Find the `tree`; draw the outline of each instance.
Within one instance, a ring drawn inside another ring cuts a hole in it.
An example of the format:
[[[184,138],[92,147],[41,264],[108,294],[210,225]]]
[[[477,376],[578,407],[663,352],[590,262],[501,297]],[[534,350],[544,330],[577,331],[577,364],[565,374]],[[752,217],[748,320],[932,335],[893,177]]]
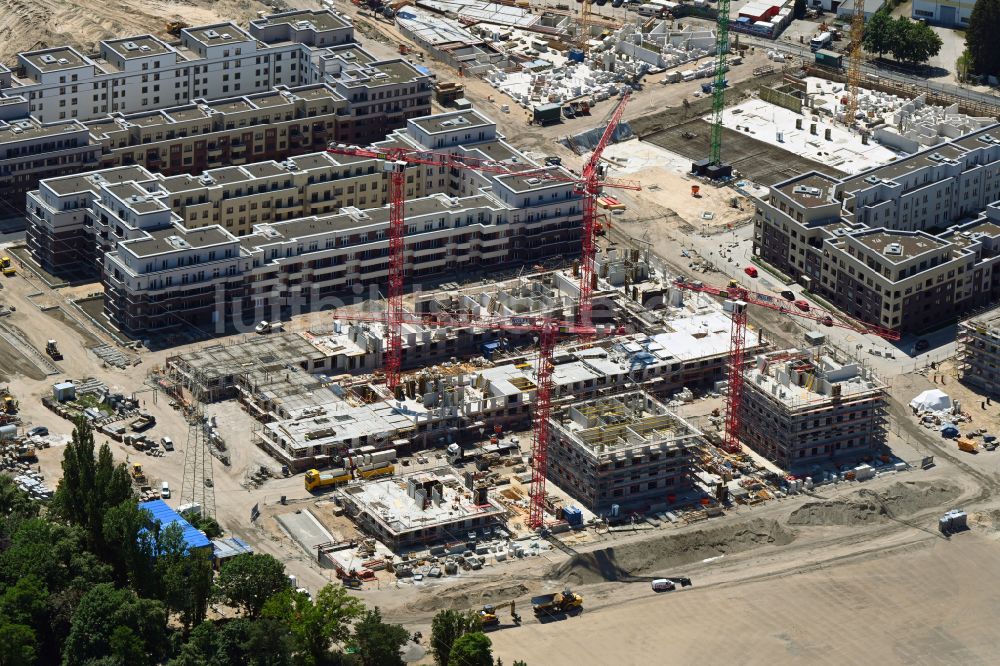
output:
[[[216,582],[216,597],[231,606],[239,608],[250,618],[256,618],[269,598],[289,587],[290,583],[284,571],[284,565],[273,557],[266,554],[242,554],[233,558],[222,566]]]
[[[206,553],[199,550],[179,556],[170,556],[162,554],[157,558],[155,568],[161,592],[161,598],[169,610],[178,614],[185,628],[199,625],[206,617],[208,604],[212,593],[213,572],[210,556]]]
[[[876,55],[881,58],[891,50],[894,23],[888,10],[883,7],[873,15],[866,24],[863,39],[863,46],[865,50]]]
[[[997,47],[995,40],[1000,32],[1000,0],[977,0],[970,15],[968,28],[966,32],[966,48],[970,57],[972,71],[977,74],[987,76],[1000,76],[1000,51]]]
[[[156,552],[156,537],[151,513],[147,510],[140,508],[134,499],[128,499],[106,511],[103,520],[103,536],[106,547],[107,558],[114,568],[120,585],[130,584],[138,594],[148,596],[152,593],[155,583],[153,572],[154,557]]]
[[[347,594],[344,588],[326,585],[317,593],[315,601],[310,600],[307,594],[287,589],[271,597],[264,606],[261,616],[282,621],[288,626],[298,662],[307,666],[317,666],[330,662],[332,644],[346,642],[351,634],[351,623],[363,613],[365,607],[359,600]]]
[[[83,527],[88,535],[88,544],[99,556],[104,554],[103,526],[105,513],[111,508],[133,497],[131,481],[123,464],[115,465],[111,451],[107,444],[101,445],[96,459],[94,453],[95,448],[92,429],[84,420],[80,419],[73,431],[72,440],[66,447],[62,462],[63,476],[57,488],[54,498],[54,506],[58,513],[69,522]]]
[[[380,610],[376,608],[364,612],[354,628],[354,641],[358,648],[363,666],[403,666],[404,662],[400,655],[400,651],[410,638],[409,632],[400,625],[387,624],[382,621]]]
[[[455,641],[467,633],[480,631],[482,627],[479,617],[474,611],[468,611],[464,612],[452,610],[444,610],[437,613],[432,620],[431,633],[431,650],[437,666],[447,666],[452,648]]]
[[[942,45],[941,39],[930,26],[920,22],[915,22],[904,16],[900,16],[891,23],[889,50],[896,60],[913,63],[923,63],[938,53]]]
[[[492,642],[483,632],[472,632],[464,635],[454,642],[449,661],[447,666],[493,666],[493,661],[491,649]]]
[[[204,622],[193,630],[175,658],[168,662],[168,666],[284,666],[291,663],[291,650],[287,630],[276,620],[265,618],[257,620],[237,618],[220,627],[212,622]]]
[[[0,666],[31,666],[37,663],[37,643],[35,634],[31,627],[21,624],[13,624],[7,623],[0,619]]]
[[[972,69],[972,58],[967,48],[956,61],[955,66],[956,75],[959,82],[967,82]]]
[[[801,19],[805,18],[806,13],[807,9],[805,0],[795,0],[793,7],[793,19]]]
[[[116,661],[126,657],[131,660],[120,663],[129,664],[154,664],[160,661],[164,655],[167,644],[166,610],[160,601],[138,598],[132,590],[115,588],[110,584],[104,583],[94,587],[82,597],[73,617],[70,631],[64,646],[62,662],[63,666],[73,666],[111,657]]]

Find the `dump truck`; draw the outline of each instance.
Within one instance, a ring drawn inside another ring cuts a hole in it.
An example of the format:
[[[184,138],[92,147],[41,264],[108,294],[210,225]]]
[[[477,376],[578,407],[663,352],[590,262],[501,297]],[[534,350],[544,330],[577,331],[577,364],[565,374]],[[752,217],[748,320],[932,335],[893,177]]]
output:
[[[567,589],[560,593],[548,594],[535,597],[531,599],[532,606],[535,614],[542,614],[565,613],[582,607],[583,597]]]
[[[63,356],[59,350],[57,344],[56,340],[48,340],[47,342],[45,352],[54,360],[62,360]]]
[[[156,424],[156,420],[154,416],[143,412],[139,417],[130,423],[130,428],[136,432],[142,432],[151,428]]]
[[[338,485],[345,484],[351,480],[351,475],[349,471],[345,469],[337,469],[321,472],[315,469],[311,469],[306,472],[304,479],[305,489],[311,492],[315,490],[327,487],[335,487]]]

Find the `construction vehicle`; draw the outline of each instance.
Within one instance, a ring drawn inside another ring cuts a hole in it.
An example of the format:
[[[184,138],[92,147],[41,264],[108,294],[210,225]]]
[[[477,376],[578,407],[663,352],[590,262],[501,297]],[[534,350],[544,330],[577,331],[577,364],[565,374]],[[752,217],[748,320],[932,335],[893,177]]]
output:
[[[36,448],[34,445],[27,443],[22,443],[16,447],[16,457],[20,460],[34,460],[36,457]]]
[[[145,475],[141,464],[135,463],[131,467],[130,473],[134,483],[138,485],[142,485],[146,484],[147,480],[146,475]]]
[[[351,480],[351,472],[345,469],[338,469],[322,472],[315,469],[311,469],[306,472],[304,479],[305,489],[310,492],[327,487],[335,487],[338,485],[345,484]]]
[[[495,627],[500,625],[500,621],[495,608],[492,604],[487,604],[480,610],[478,614],[482,628],[486,628]]]
[[[4,387],[0,389],[0,405],[3,413],[12,415],[18,413],[19,403],[10,392],[8,388]]]
[[[13,265],[9,256],[3,256],[0,260],[0,269],[2,269],[3,275],[8,277],[16,275],[16,270]]]
[[[166,23],[165,27],[165,31],[169,34],[173,36],[180,36],[181,31],[189,25],[185,22],[179,21],[171,21]]]
[[[367,479],[376,478],[382,476],[391,476],[394,472],[394,464],[386,462],[380,462],[365,466],[358,467],[355,473],[357,478]]]
[[[576,609],[582,608],[583,597],[567,589],[560,593],[548,594],[531,598],[532,607],[536,615],[543,614],[549,614],[566,613]]]
[[[63,356],[59,350],[56,341],[51,339],[47,341],[45,350],[48,355],[54,360],[58,361],[63,359]]]
[[[156,424],[156,420],[154,416],[146,413],[141,413],[139,417],[130,423],[130,428],[135,432],[142,432],[151,428]]]

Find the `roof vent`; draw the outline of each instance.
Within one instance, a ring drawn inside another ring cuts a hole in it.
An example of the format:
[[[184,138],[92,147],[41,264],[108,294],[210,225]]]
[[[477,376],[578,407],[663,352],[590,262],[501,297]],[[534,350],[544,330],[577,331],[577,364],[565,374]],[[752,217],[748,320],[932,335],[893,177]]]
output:
[[[125,41],[123,47],[128,51],[133,51],[139,48],[137,44],[133,41]]]
[[[191,245],[185,239],[175,235],[171,235],[165,239],[167,243],[176,249],[190,249]]]
[[[142,45],[140,48],[140,50],[144,52],[148,52],[152,50],[150,46],[146,45]]]
[[[59,64],[63,64],[64,65],[69,63],[69,60],[65,58],[59,58],[58,60]]]
[[[882,182],[880,178],[874,175],[872,175],[865,178],[864,182],[875,185],[879,184]]]
[[[793,193],[814,196],[820,196],[822,192],[821,192],[820,188],[802,185],[798,185],[793,188]]]
[[[945,160],[944,156],[937,152],[930,154],[929,159],[933,161],[940,162]]]
[[[208,30],[204,33],[206,37],[212,39],[219,37],[219,33],[215,30]]]
[[[48,64],[52,64],[56,62],[56,58],[49,54],[44,54],[40,56],[41,62]]]
[[[225,40],[229,40],[232,39],[232,35],[229,33],[222,33],[221,37]]]
[[[903,254],[903,246],[899,243],[891,243],[886,245],[884,251],[885,256],[892,255],[899,256]]]

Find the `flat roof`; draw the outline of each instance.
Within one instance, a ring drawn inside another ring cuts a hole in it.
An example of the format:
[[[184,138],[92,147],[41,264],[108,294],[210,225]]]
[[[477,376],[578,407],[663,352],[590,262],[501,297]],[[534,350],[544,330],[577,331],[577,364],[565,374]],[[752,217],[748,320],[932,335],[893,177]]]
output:
[[[134,210],[138,213],[146,213],[161,210],[169,210],[163,203],[152,195],[152,193],[140,187],[133,181],[127,181],[106,186],[106,189],[126,203],[128,207]]]
[[[142,181],[150,179],[150,174],[144,167],[137,165],[129,165],[86,174],[75,175],[51,178],[42,181],[58,195],[62,196],[87,191],[98,192],[101,185],[127,181]]]
[[[345,86],[352,87],[364,86],[369,87],[393,84],[425,77],[427,76],[405,61],[399,60],[368,63],[368,67],[373,71],[366,70],[362,72],[363,78],[344,82]]]
[[[425,116],[410,121],[424,131],[431,134],[460,130],[464,128],[469,128],[487,126],[492,126],[493,122],[487,119],[475,110],[470,110]]]
[[[165,43],[150,34],[113,40],[101,42],[106,45],[113,51],[123,58],[128,59],[147,57],[169,53],[172,49]]]
[[[39,123],[33,119],[23,119],[9,124],[0,122],[0,143],[11,143],[33,139],[78,132],[82,131],[86,132],[87,128],[77,120],[61,121],[55,123],[43,124]]]
[[[537,168],[525,173],[507,174],[497,176],[497,180],[501,182],[515,192],[519,193],[554,186],[565,186],[569,180],[557,180],[549,176],[549,174],[559,174],[564,176],[567,172],[560,167],[552,166]]]
[[[70,47],[63,46],[54,48],[27,52],[19,55],[44,73],[90,65],[89,60]]]
[[[804,207],[814,207],[833,203],[833,193],[838,181],[833,178],[817,172],[812,172],[783,182],[775,186],[778,191]],[[818,194],[815,190],[819,190]]]
[[[877,229],[866,232],[857,233],[852,236],[861,244],[879,254],[892,263],[898,263],[906,259],[910,259],[926,252],[947,247],[948,243],[930,235],[920,232],[899,232],[882,229]],[[887,248],[894,245],[898,246],[902,252],[890,254],[886,252]]]
[[[243,41],[253,41],[253,38],[234,23],[230,22],[226,22],[207,26],[202,26],[184,29],[183,31],[198,41],[207,46],[212,46]]]
[[[165,109],[164,113],[176,122],[180,122],[204,119],[208,118],[208,115],[203,108],[197,105],[186,105],[184,106]]]
[[[271,25],[290,24],[294,27],[300,29],[312,28],[319,32],[350,27],[352,24],[343,18],[327,10],[316,11],[305,9],[301,10],[269,15],[252,21],[253,26],[263,27]]]
[[[119,246],[127,249],[136,256],[143,257],[195,248],[207,247],[234,241],[233,237],[216,226],[211,226],[192,229],[179,229],[175,227],[151,231],[147,231],[148,238],[123,241]]]

